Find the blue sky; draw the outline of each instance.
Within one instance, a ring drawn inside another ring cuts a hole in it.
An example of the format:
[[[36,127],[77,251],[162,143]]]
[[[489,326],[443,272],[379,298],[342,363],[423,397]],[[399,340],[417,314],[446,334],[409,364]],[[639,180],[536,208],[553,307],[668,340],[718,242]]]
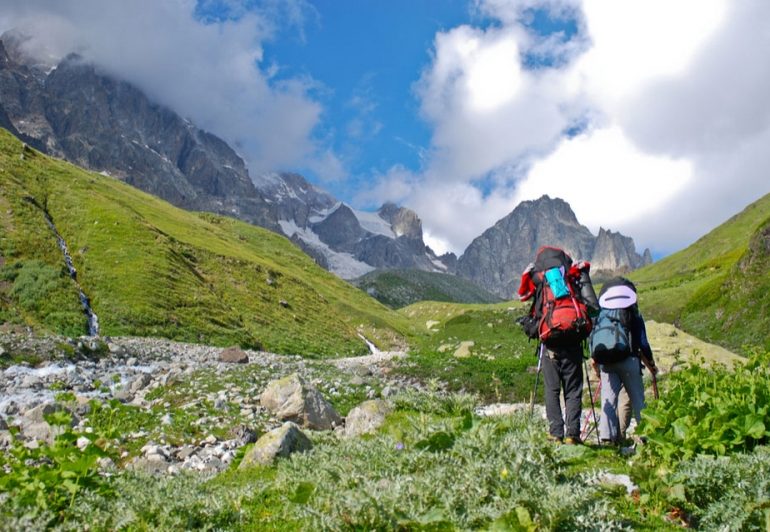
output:
[[[596,234],[600,227],[622,232],[660,256],[684,247],[770,190],[770,162],[770,78],[770,1],[754,0],[370,0],[5,0],[0,17],[0,31],[19,26],[36,36],[25,45],[36,54],[53,59],[74,51],[140,87],[152,98],[228,141],[246,160],[253,178],[271,171],[297,171],[357,208],[373,208],[389,200],[414,209],[422,219],[427,242],[437,251],[463,252],[468,243],[523,201],[547,194],[568,200],[579,220]]]
[[[277,40],[265,45],[266,61],[274,60],[282,66],[279,76],[294,77],[308,75],[321,84],[315,93],[326,109],[316,134],[329,141],[344,162],[347,172],[343,180],[324,180],[309,167],[301,170],[337,196],[350,202],[355,189],[361,188],[372,174],[384,172],[397,163],[416,170],[420,168],[423,152],[430,144],[430,127],[419,117],[419,105],[412,88],[424,67],[429,63],[432,40],[437,32],[467,22],[472,12],[466,0],[430,0],[385,1],[326,0],[312,3],[316,14],[305,27],[302,36],[291,30],[282,32]]]

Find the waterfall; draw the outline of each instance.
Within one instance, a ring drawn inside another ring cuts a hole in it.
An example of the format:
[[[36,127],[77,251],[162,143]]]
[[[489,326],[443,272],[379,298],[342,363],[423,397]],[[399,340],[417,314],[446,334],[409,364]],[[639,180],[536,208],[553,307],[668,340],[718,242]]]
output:
[[[65,241],[58,231],[49,213],[36,202],[38,201],[28,197],[26,199],[40,209],[43,213],[49,227],[56,237],[58,245],[63,254],[65,263],[70,275],[78,290],[79,298],[88,322],[88,336],[99,336],[99,325],[98,318],[91,307],[89,298],[87,297],[77,279],[77,272]]]

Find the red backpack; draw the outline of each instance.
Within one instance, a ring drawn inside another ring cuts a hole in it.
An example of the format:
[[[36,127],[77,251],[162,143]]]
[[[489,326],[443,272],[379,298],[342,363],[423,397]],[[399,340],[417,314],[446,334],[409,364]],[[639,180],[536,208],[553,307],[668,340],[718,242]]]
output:
[[[592,323],[588,315],[588,308],[579,296],[579,279],[581,271],[572,265],[572,258],[561,249],[544,246],[539,249],[530,276],[535,288],[535,299],[530,310],[530,335],[539,338],[547,347],[556,347],[577,344],[587,338],[591,331]]]

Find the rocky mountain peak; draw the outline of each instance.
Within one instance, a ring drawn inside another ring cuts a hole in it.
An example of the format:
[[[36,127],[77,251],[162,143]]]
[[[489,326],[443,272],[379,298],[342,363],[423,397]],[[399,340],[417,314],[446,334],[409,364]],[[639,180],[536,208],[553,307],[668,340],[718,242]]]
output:
[[[641,256],[637,253],[633,239],[600,227],[591,258],[593,271],[598,273],[603,271],[616,273],[627,272],[652,262],[649,249],[645,250],[645,255]]]
[[[423,236],[421,220],[414,211],[404,207],[400,207],[391,202],[387,202],[377,211],[380,217],[390,223],[392,229],[396,237],[403,237],[422,241]]]
[[[618,233],[602,230],[596,238],[588,228],[580,224],[567,201],[545,195],[536,200],[523,201],[509,214],[471,243],[457,262],[457,274],[504,298],[511,298],[519,284],[521,272],[534,257],[540,246],[547,245],[562,248],[576,260],[583,259],[592,261],[592,271],[602,270],[606,272],[626,272],[645,264],[646,259],[636,253],[633,240]]]
[[[323,242],[338,251],[352,251],[354,246],[364,235],[364,230],[354,212],[345,203],[340,203],[338,207],[323,220],[312,225],[313,230]]]

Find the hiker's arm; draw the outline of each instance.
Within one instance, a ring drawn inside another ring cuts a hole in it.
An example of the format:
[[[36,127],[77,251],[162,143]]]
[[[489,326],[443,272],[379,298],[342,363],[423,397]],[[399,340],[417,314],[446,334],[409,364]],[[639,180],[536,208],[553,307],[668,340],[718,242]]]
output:
[[[651,373],[656,374],[657,370],[651,347],[648,340],[647,336],[645,323],[641,313],[637,311],[634,316],[632,334],[634,338],[634,343],[641,359],[643,363]]]

